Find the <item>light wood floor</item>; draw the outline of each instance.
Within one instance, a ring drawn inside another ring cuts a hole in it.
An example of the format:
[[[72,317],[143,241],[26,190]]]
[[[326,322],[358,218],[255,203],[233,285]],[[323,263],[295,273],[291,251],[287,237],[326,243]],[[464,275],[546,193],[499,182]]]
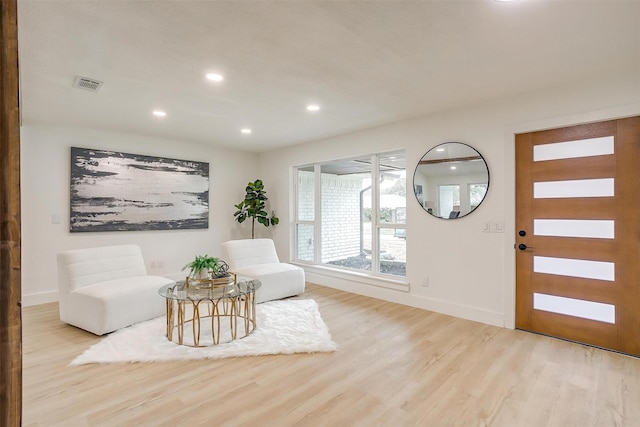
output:
[[[71,360],[101,338],[59,322],[56,303],[25,308],[23,315],[24,426],[393,426],[640,426],[640,359],[519,331],[503,329],[309,284],[303,298],[314,298],[340,350],[334,353],[266,356],[204,361],[68,366]]]

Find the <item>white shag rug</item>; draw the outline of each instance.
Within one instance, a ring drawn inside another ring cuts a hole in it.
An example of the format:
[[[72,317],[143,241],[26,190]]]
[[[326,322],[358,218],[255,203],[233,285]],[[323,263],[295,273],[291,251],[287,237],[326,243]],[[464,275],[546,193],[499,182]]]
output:
[[[212,346],[195,348],[170,342],[166,337],[166,317],[161,317],[144,322],[113,332],[72,361],[69,366],[97,363],[101,364],[131,362],[148,362],[182,360],[212,359],[273,354],[281,354],[331,352],[338,348],[332,340],[330,333],[319,312],[317,304],[314,300],[281,300],[262,303],[256,306],[257,328],[248,337]],[[203,327],[211,322],[204,320],[201,335],[201,344],[205,343],[204,337],[211,332]],[[190,334],[190,326],[185,326],[185,337]],[[174,340],[178,333],[174,331]]]

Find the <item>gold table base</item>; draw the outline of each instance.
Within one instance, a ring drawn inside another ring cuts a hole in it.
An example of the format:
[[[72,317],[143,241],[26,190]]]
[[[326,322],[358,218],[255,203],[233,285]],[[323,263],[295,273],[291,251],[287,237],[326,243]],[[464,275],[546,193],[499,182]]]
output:
[[[204,347],[208,345],[200,345],[201,331],[202,322],[209,318],[211,325],[212,345],[218,345],[226,323],[228,323],[230,341],[247,336],[256,329],[256,314],[255,291],[246,294],[232,297],[218,297],[182,300],[166,299],[167,322],[166,327],[166,334],[168,339],[174,343],[174,332],[177,332],[177,344],[195,347]],[[185,331],[191,329],[193,340],[193,344],[185,344]],[[185,326],[191,323],[191,328]]]

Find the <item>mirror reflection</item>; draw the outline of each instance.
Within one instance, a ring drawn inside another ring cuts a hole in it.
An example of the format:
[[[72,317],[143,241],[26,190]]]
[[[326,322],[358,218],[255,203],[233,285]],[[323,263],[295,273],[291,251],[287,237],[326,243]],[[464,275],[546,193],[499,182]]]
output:
[[[421,159],[415,169],[413,182],[415,196],[422,207],[431,215],[445,219],[456,219],[467,215],[473,211],[481,204],[485,197],[489,186],[489,172],[487,164],[481,154],[469,145],[458,142],[449,142],[438,145],[427,152]]]

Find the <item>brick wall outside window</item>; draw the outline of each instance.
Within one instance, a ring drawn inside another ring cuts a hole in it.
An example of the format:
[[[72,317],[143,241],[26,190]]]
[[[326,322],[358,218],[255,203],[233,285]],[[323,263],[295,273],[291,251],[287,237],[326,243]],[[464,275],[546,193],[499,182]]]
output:
[[[360,192],[362,188],[362,179],[359,177],[322,174],[321,197],[322,221],[322,262],[325,263],[330,261],[342,259],[360,254]],[[298,210],[300,219],[309,219],[313,218],[314,181],[312,172],[298,171]],[[298,227],[297,252],[298,259],[313,261],[313,227]]]

